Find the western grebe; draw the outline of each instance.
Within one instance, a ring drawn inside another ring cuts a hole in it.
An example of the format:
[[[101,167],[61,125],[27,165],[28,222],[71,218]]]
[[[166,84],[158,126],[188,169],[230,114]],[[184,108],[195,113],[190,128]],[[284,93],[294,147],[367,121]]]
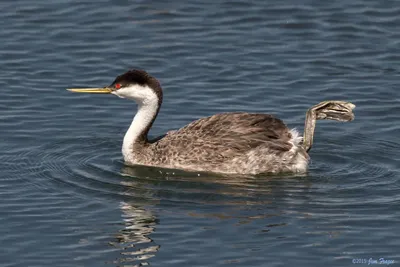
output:
[[[101,88],[72,88],[67,90],[74,92],[87,93],[110,93],[120,97],[134,100],[138,105],[138,110],[123,140],[122,151],[125,162],[130,165],[134,164],[198,171],[225,173],[251,174],[287,172],[306,172],[309,159],[308,152],[312,145],[316,120],[323,119],[342,121],[350,121],[354,119],[354,115],[352,111],[356,106],[352,103],[341,101],[324,101],[310,108],[306,114],[304,134],[304,140],[295,129],[291,130],[280,120],[270,115],[240,112],[223,113],[199,119],[175,131],[168,132],[164,137],[152,141],[148,141],[148,133],[158,113],[164,96],[159,81],[142,70],[131,70],[117,77],[111,85]]]

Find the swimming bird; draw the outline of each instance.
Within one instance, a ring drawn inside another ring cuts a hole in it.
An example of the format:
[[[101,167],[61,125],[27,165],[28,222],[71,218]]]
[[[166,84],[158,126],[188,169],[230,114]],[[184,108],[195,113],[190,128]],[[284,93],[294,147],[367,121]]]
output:
[[[236,112],[222,113],[198,119],[177,130],[169,132],[162,137],[155,140],[148,140],[148,133],[160,109],[163,98],[163,91],[158,80],[143,70],[132,69],[119,76],[108,86],[100,88],[71,88],[66,90],[82,93],[100,93],[113,94],[119,97],[134,100],[138,106],[137,112],[123,139],[122,152],[126,165],[143,165],[194,171],[240,174],[256,174],[289,172],[302,173],[306,172],[309,161],[308,153],[312,146],[316,120],[327,119],[339,121],[350,121],[354,119],[354,115],[352,111],[355,107],[353,103],[342,101],[324,101],[307,110],[303,137],[294,129],[290,129],[279,119],[267,114]]]

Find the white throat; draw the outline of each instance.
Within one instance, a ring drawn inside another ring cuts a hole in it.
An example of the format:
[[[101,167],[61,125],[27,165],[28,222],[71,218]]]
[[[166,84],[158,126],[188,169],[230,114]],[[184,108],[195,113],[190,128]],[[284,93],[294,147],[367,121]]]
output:
[[[135,152],[134,150],[134,146],[143,132],[152,122],[157,113],[159,102],[157,95],[153,91],[152,89],[146,86],[135,85],[130,87],[122,88],[112,93],[121,97],[126,98],[134,100],[138,105],[138,110],[129,128],[124,137],[122,148],[122,151],[125,161],[131,162],[135,162],[134,156]]]

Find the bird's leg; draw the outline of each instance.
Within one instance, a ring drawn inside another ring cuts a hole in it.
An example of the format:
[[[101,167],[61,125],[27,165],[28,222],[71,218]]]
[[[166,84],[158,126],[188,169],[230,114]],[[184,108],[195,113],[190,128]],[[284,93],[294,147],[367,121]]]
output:
[[[354,115],[352,111],[355,107],[355,105],[349,102],[339,101],[324,101],[312,107],[307,111],[306,116],[303,140],[303,147],[307,152],[312,148],[314,132],[316,124],[316,120],[326,119],[346,122],[347,121],[351,121],[354,119]]]

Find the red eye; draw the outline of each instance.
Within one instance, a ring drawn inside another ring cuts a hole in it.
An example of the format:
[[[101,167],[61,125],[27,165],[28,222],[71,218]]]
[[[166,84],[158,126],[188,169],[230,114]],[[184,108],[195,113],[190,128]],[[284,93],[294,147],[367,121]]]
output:
[[[118,89],[122,88],[121,87],[121,84],[117,83],[116,85],[115,83],[115,88]]]

